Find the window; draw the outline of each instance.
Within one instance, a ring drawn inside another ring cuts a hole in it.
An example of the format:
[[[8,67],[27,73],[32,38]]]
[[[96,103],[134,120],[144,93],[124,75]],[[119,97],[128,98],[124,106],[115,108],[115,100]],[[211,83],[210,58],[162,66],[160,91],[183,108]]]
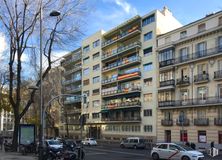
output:
[[[148,56],[152,54],[152,47],[150,47],[143,50],[143,52],[144,56]]]
[[[219,37],[218,40],[218,48],[220,52],[222,49],[222,37]]]
[[[93,67],[93,71],[98,71],[100,68],[100,64],[95,65]]]
[[[181,97],[182,105],[186,105],[188,101],[189,96],[188,95],[188,89],[183,89],[185,90],[181,90]]]
[[[144,132],[152,132],[152,125],[144,125]]]
[[[148,41],[148,40],[152,39],[152,32],[152,31],[145,34],[144,35],[144,41]]]
[[[152,78],[146,78],[148,79],[144,79],[144,86],[151,86],[152,84]]]
[[[197,119],[205,119],[206,117],[206,110],[202,109],[198,109],[200,110],[197,110]]]
[[[206,131],[198,131],[198,142],[201,143],[206,143],[207,141]]]
[[[181,32],[180,33],[180,38],[182,39],[186,37],[187,35],[187,31],[183,31]]]
[[[145,26],[155,21],[155,15],[153,15],[155,14],[151,15],[142,20],[142,26]]]
[[[207,47],[206,42],[200,42],[202,43],[198,43],[196,46],[196,55],[197,57],[201,57],[205,55],[206,53],[206,49]]]
[[[88,97],[90,93],[88,89],[87,91],[83,91],[83,94],[87,95]]]
[[[220,17],[219,17],[218,21],[219,19],[219,23],[217,24],[222,25],[222,16]]]
[[[218,84],[218,96],[221,100],[222,98],[222,84]]]
[[[149,94],[144,94],[144,102],[151,102],[152,100],[152,93],[147,93]]]
[[[85,80],[84,79],[83,84],[84,86],[89,85],[89,79]]]
[[[83,74],[87,76],[88,76],[90,71],[89,68],[87,68],[83,70]]]
[[[152,116],[152,109],[147,109],[145,110],[144,111],[144,116]]]
[[[205,31],[206,27],[205,23],[198,25],[198,32],[202,32]]]
[[[87,64],[89,61],[89,57],[87,57],[83,59],[83,64]]]
[[[89,119],[89,114],[84,114],[84,117],[87,119]]]
[[[170,71],[166,72],[160,73],[160,82],[171,80],[173,79],[173,71]]]
[[[169,150],[175,150],[173,151],[177,150],[181,151],[182,149],[178,146],[170,144],[169,145]]]
[[[99,118],[100,117],[99,113],[92,113],[92,118],[95,119]]]
[[[96,89],[92,91],[94,92],[91,94],[95,95],[99,95],[100,93],[100,89]]]
[[[100,105],[100,101],[98,100],[94,100],[93,103],[93,107],[99,107]]]
[[[99,58],[100,54],[98,51],[97,53],[93,54],[93,60],[94,60],[98,58]]]
[[[164,111],[164,119],[167,120],[172,120],[173,118],[172,117],[172,113],[170,111],[166,111],[165,113]]]
[[[166,49],[160,52],[159,57],[159,62],[165,61],[169,60],[174,59],[174,49],[172,48],[168,48],[170,49]]]
[[[208,71],[208,65],[206,64],[199,64],[197,67],[197,73],[200,74],[206,74]]]
[[[154,68],[153,67],[152,63],[148,63],[143,65],[144,71],[150,71]]]
[[[163,149],[167,149],[168,145],[166,144],[162,144],[158,146],[158,148]]]
[[[89,44],[87,47],[86,45],[83,49],[83,53],[85,53],[89,52],[90,48]]]
[[[197,91],[198,100],[206,100],[207,98],[207,87],[199,87],[198,86]]]
[[[94,84],[100,82],[100,76],[95,76],[97,77],[93,77],[93,82]]]
[[[93,43],[93,48],[95,48],[100,45],[100,40],[99,39],[94,42]]]
[[[180,55],[181,59],[180,57],[181,62],[183,62],[187,60],[188,60],[189,56],[188,53],[188,49],[190,48],[186,47],[185,48],[181,48],[179,52],[180,52]]]

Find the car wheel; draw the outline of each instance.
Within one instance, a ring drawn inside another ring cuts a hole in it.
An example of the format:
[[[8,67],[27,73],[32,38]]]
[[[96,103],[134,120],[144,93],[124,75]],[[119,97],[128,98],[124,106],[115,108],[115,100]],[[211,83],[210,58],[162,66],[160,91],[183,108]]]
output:
[[[138,148],[135,144],[133,148],[136,149]]]
[[[159,155],[157,153],[153,153],[152,156],[153,160],[159,160]]]
[[[190,160],[190,158],[186,156],[183,156],[181,160]]]
[[[125,147],[122,143],[120,146],[121,148],[125,148]]]

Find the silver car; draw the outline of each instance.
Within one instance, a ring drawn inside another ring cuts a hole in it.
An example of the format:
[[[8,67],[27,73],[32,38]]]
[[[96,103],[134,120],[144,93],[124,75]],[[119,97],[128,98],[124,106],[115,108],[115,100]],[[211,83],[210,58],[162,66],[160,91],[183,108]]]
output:
[[[145,140],[141,138],[137,137],[131,137],[127,138],[126,140],[124,140],[120,143],[120,147],[123,148],[132,148],[136,149],[139,148],[143,148],[144,150],[145,146]]]
[[[203,160],[204,156],[201,152],[194,150],[191,148],[185,145],[173,143],[158,143],[155,148],[154,146],[151,152],[151,155],[153,159],[154,160],[164,159],[177,160]]]

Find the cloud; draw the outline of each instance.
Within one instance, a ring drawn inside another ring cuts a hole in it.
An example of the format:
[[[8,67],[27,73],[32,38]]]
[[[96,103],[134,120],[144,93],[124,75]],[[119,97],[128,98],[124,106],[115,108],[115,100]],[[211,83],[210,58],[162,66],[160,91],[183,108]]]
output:
[[[7,44],[5,36],[3,33],[0,33],[0,45],[1,43],[0,48],[0,59],[3,59],[3,54],[5,50],[6,52],[7,46]]]
[[[132,7],[127,1],[123,0],[115,0],[115,3],[122,8],[125,12],[125,13],[130,14],[137,14],[138,13],[136,8]]]

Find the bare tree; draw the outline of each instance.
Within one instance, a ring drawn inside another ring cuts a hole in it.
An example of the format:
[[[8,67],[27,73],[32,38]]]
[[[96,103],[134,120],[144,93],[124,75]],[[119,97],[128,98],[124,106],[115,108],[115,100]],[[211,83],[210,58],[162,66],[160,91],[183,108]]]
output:
[[[44,14],[43,17],[43,24],[45,24],[43,36],[43,51],[44,57],[46,61],[45,68],[43,72],[42,77],[44,79],[50,70],[52,61],[51,59],[52,55],[52,50],[61,47],[69,47],[72,42],[78,39],[81,34],[80,29],[84,15],[88,12],[87,5],[81,0],[9,0],[0,0],[1,5],[0,8],[0,21],[4,27],[1,31],[5,34],[9,45],[8,57],[9,83],[9,100],[13,110],[14,114],[14,122],[13,145],[16,148],[18,144],[17,140],[18,138],[18,129],[21,119],[27,111],[32,103],[33,103],[36,92],[36,90],[32,90],[29,98],[25,106],[21,109],[20,105],[22,100],[21,91],[21,83],[23,79],[23,75],[27,74],[30,70],[29,66],[24,65],[22,58],[29,53],[30,46],[39,46],[39,22],[40,8],[42,8]],[[53,10],[57,10],[61,12],[60,18],[50,18],[49,13]],[[36,86],[40,86],[40,78],[36,81]]]

